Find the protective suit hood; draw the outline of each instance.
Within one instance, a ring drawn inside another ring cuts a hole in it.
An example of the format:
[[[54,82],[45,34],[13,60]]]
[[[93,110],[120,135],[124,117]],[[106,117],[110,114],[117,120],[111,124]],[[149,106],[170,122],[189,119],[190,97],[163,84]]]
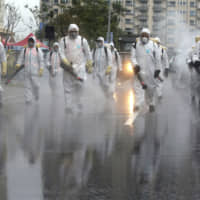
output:
[[[155,40],[155,42],[160,43],[161,43],[161,41],[159,37],[156,37]]]
[[[53,45],[53,47],[57,47],[55,46],[59,47],[59,43],[57,42],[56,41]]]
[[[114,43],[112,41],[110,44],[111,47],[115,47]]]
[[[28,41],[32,39],[36,45],[36,40],[35,36],[31,36],[28,40]]]
[[[68,30],[69,33],[70,31],[75,30],[79,32],[79,28],[78,25],[74,24],[70,24]]]
[[[150,30],[147,28],[143,28],[141,32],[141,34],[144,33],[146,33],[150,35]]]
[[[102,37],[98,37],[96,41],[102,41],[104,44],[104,38]]]

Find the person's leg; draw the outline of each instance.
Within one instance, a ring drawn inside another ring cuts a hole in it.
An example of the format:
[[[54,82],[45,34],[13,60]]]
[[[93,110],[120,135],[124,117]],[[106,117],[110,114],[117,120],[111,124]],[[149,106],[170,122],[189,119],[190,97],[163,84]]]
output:
[[[64,94],[65,104],[65,108],[66,112],[71,112],[73,111],[72,104],[72,78],[70,74],[66,72],[63,72],[63,80]]]
[[[33,96],[32,89],[33,91],[31,80],[31,78],[28,74],[25,78],[25,101],[27,104],[32,102],[33,98]]]
[[[73,84],[72,96],[74,107],[75,112],[80,112],[78,113],[82,112],[83,108],[83,103],[84,87],[84,83],[81,83],[76,80],[75,81]]]
[[[150,88],[149,86],[145,92],[145,99],[146,103],[149,107],[150,112],[154,112],[155,110],[156,96],[156,88]]]
[[[40,95],[40,87],[39,78],[37,77],[32,77],[32,81],[31,81],[33,92],[32,92],[34,96],[35,100],[37,100],[38,102]]]

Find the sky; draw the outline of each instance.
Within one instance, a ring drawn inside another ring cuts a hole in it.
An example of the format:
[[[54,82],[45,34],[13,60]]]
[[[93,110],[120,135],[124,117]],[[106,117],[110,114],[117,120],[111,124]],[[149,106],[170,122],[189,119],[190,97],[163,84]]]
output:
[[[11,2],[12,3],[13,2],[18,6],[22,7],[27,4],[30,6],[40,5],[39,4],[39,0],[5,0],[6,3]]]
[[[32,18],[32,15],[28,9],[24,8],[25,5],[29,5],[29,7],[39,6],[39,0],[5,0],[5,3],[9,3],[13,4],[20,9],[22,17],[22,21],[18,26],[16,29],[16,33],[17,37],[16,38],[17,40],[22,39],[26,36],[31,32],[27,27],[25,24],[30,24],[30,18]]]

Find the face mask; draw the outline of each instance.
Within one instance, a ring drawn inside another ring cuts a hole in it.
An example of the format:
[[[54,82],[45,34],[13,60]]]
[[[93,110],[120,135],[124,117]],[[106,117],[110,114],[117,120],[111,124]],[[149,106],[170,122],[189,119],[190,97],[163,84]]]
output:
[[[144,45],[145,44],[148,42],[148,38],[146,37],[142,37],[142,39],[141,39]]]
[[[99,48],[103,47],[103,43],[101,42],[97,42],[97,45]]]
[[[58,46],[54,47],[54,51],[57,52],[58,52],[58,47],[56,47]]]
[[[70,38],[72,39],[76,39],[78,35],[78,32],[74,31],[70,32]]]
[[[34,43],[33,42],[29,42],[28,44],[29,48],[33,48],[34,47]]]

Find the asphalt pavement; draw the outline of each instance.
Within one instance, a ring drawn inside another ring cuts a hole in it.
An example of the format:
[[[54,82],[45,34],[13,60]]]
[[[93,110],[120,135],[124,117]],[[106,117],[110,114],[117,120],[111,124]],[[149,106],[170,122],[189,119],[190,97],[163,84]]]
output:
[[[4,106],[0,111],[0,200],[7,200],[136,200],[200,200],[200,166],[199,107],[190,103],[190,91],[188,87],[175,87],[169,78],[165,83],[164,96],[158,104],[154,113],[145,112],[137,117],[131,126],[124,125],[132,114],[134,97],[130,81],[118,83],[117,91],[115,95],[115,101],[106,101],[103,94],[88,80],[84,99],[85,105],[83,114],[74,115],[66,114],[64,110],[64,103],[62,83],[56,96],[52,98],[47,78],[41,80],[41,95],[40,102],[34,103],[30,106],[25,105],[23,96],[24,90],[21,84],[12,85],[5,88],[4,101]]]

